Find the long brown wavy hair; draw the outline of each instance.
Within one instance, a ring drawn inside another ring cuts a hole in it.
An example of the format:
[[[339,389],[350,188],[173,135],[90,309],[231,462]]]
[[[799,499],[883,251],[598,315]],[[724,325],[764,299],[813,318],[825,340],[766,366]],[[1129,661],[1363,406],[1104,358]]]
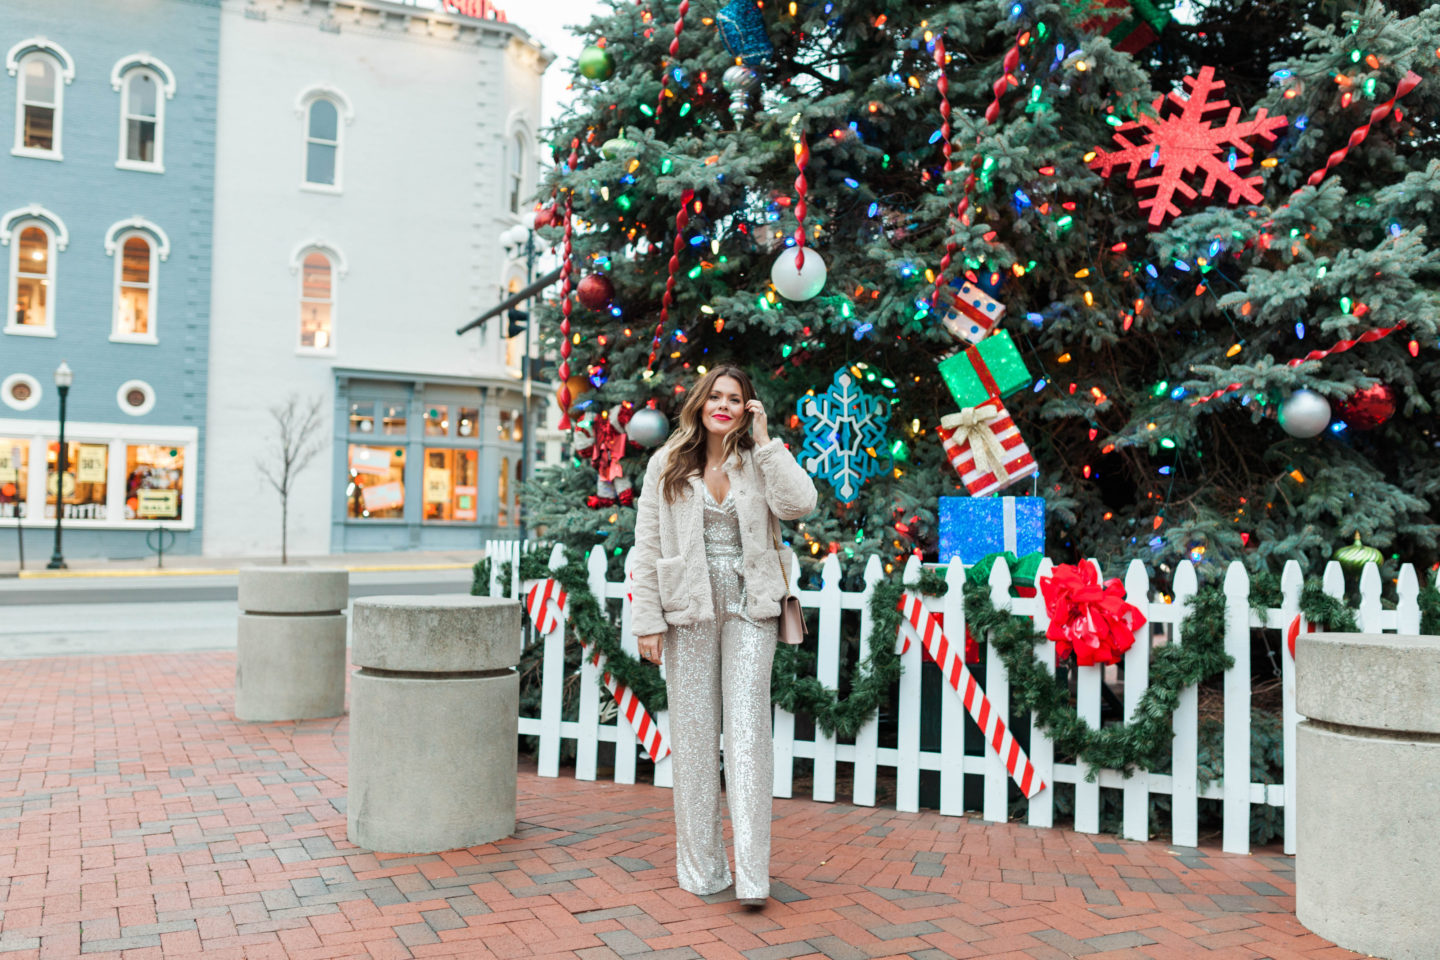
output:
[[[691,387],[678,416],[678,427],[666,445],[668,460],[660,478],[660,490],[667,503],[673,503],[688,486],[689,478],[703,472],[706,462],[706,430],[702,422],[703,407],[719,378],[730,377],[739,383],[743,406],[756,396],[751,377],[738,367],[726,364],[712,368]],[[751,449],[756,444],[750,432],[751,416],[747,410],[741,416],[735,427],[727,433],[724,442],[724,462],[728,462],[738,451]]]

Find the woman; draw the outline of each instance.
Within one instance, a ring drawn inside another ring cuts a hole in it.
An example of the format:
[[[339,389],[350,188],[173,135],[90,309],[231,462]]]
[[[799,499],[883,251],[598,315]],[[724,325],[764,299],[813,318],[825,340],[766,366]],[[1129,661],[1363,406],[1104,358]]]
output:
[[[700,896],[718,892],[732,883],[724,845],[720,812],[720,737],[723,722],[726,786],[735,845],[736,899],[755,907],[768,900],[772,775],[770,675],[788,569],[782,570],[777,521],[801,518],[815,509],[816,486],[779,440],[768,437],[766,412],[745,372],[728,364],[710,370],[688,392],[674,436],[650,460],[637,506],[632,593],[632,623],[642,658],[666,665],[670,718],[679,886]]]

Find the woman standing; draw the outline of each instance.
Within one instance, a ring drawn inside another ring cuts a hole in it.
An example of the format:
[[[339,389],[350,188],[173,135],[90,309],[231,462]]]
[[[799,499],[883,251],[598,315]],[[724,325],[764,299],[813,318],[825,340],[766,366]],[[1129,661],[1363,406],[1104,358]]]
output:
[[[795,520],[813,511],[817,497],[814,484],[779,440],[769,438],[766,413],[746,372],[728,364],[708,371],[688,392],[674,436],[650,459],[638,503],[634,550],[632,623],[642,658],[666,664],[677,842],[677,874],[680,887],[699,896],[718,892],[732,883],[723,837],[720,810],[720,735],[724,730],[726,788],[734,836],[736,898],[757,907],[768,899],[773,750],[771,728],[770,677],[790,554],[779,550],[777,519]]]

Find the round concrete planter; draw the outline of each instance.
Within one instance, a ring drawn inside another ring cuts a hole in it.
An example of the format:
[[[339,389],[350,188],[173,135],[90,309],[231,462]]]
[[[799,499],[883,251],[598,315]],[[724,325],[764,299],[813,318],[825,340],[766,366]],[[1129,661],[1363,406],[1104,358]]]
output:
[[[1343,947],[1390,960],[1434,960],[1440,931],[1435,904],[1440,898],[1440,830],[1440,696],[1440,638],[1382,634],[1313,634],[1300,637],[1296,652],[1298,712],[1307,718],[1297,730],[1297,815],[1296,910],[1298,919],[1313,931]]]
[[[239,574],[235,713],[244,721],[278,721],[332,717],[344,714],[345,703],[347,571],[309,568],[269,567],[242,569]]]
[[[519,687],[515,666],[522,650],[520,607],[516,601],[482,596],[369,597],[354,602],[353,674],[347,800],[347,830],[350,841],[365,849],[398,853],[428,853],[484,844],[515,832]]]

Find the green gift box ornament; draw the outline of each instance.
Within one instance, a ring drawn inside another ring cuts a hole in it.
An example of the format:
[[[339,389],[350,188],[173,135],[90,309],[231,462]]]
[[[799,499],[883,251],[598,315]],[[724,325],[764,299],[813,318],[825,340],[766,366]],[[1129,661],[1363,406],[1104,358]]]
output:
[[[1006,397],[1028,386],[1033,380],[1007,330],[999,330],[991,333],[977,344],[940,362],[937,369],[960,409],[976,407],[992,397]]]

